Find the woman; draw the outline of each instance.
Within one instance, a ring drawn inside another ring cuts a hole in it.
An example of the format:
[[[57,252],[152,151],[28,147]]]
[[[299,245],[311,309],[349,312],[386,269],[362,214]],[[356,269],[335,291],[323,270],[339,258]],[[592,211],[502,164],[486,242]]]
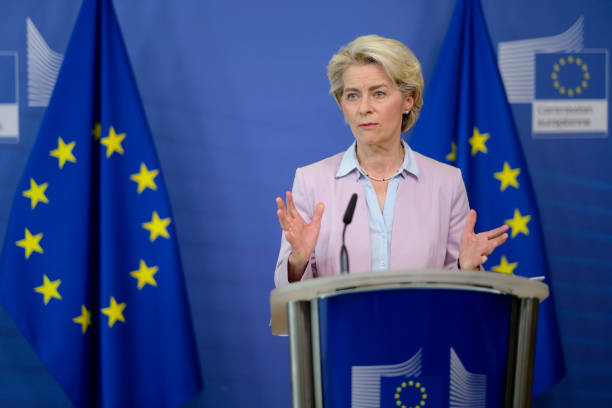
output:
[[[284,232],[275,274],[275,286],[315,277],[339,274],[343,214],[352,194],[356,193],[358,198],[352,224],[347,228],[346,243],[350,256],[351,273],[385,270],[444,268],[479,269],[493,250],[507,239],[507,225],[475,235],[476,212],[469,209],[467,197],[460,170],[413,152],[400,136],[416,122],[422,103],[423,80],[419,63],[411,51],[400,42],[374,35],[358,37],[334,55],[327,67],[331,94],[335,97],[355,138],[355,142],[344,152],[297,170],[292,193],[286,192],[286,205],[280,197],[276,198],[279,222]]]

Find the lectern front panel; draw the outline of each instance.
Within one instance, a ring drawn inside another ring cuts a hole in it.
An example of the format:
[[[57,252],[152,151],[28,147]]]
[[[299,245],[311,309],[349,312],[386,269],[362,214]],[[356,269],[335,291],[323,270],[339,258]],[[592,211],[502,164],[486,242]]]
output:
[[[514,297],[496,293],[448,289],[392,289],[347,293],[317,299],[318,307],[319,340],[323,407],[372,407],[502,407],[506,404],[508,352]]]

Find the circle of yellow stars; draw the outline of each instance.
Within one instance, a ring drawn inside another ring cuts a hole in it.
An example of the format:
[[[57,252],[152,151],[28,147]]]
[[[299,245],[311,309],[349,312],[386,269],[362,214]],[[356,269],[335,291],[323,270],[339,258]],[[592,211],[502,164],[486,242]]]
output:
[[[102,129],[100,123],[95,123],[91,133],[96,141],[106,148],[105,157],[109,160],[115,153],[121,155],[125,153],[122,143],[126,137],[126,133],[118,133],[111,125],[107,136],[102,137]],[[78,163],[74,153],[76,141],[65,141],[62,137],[58,137],[56,147],[49,151],[49,156],[57,159],[58,169],[62,171],[67,163]],[[140,195],[147,189],[157,191],[157,185],[155,179],[159,173],[159,169],[149,169],[143,161],[138,172],[130,175],[130,180],[137,184],[136,191]],[[39,204],[49,204],[47,193],[49,182],[41,182],[30,177],[30,187],[22,192],[22,196],[30,200],[30,206],[33,212]],[[15,242],[16,246],[24,249],[24,256],[27,261],[33,253],[45,254],[41,244],[44,236],[42,232],[33,234],[26,226],[24,230],[24,237]],[[153,211],[150,221],[141,223],[143,229],[149,231],[149,239],[152,243],[159,237],[170,238],[167,228],[171,222],[171,218],[161,218],[157,211]],[[145,260],[140,259],[138,270],[130,271],[130,276],[137,280],[137,288],[141,291],[147,284],[155,288],[157,284],[154,276],[160,270],[158,266],[146,264]],[[35,287],[34,291],[42,295],[44,305],[47,306],[52,299],[63,300],[59,290],[61,279],[52,280],[44,273],[42,285]],[[101,313],[108,316],[108,327],[112,328],[117,321],[125,323],[124,311],[126,307],[126,302],[119,302],[111,295],[108,306],[100,309]],[[81,314],[73,318],[73,322],[81,326],[81,331],[84,335],[91,324],[91,311],[85,305],[81,305]]]
[[[572,97],[575,95],[580,95],[584,89],[588,87],[588,82],[590,78],[590,75],[587,64],[583,62],[581,58],[570,55],[568,56],[559,58],[558,62],[553,65],[553,71],[551,74],[551,78],[553,82],[553,85],[561,95],[565,95]],[[563,69],[571,65],[576,65],[582,73],[582,77],[579,82],[579,85],[572,87],[563,86],[558,78]]]
[[[426,388],[421,383],[411,380],[402,382],[400,386],[396,387],[394,397],[396,406],[403,408],[419,408],[425,406],[428,396],[426,392]],[[410,388],[415,390],[421,394],[420,396],[421,398],[419,402],[413,406],[411,405],[406,405],[401,399],[401,394],[406,388]]]
[[[512,167],[508,161],[504,161],[503,166],[501,170],[493,173],[493,177],[500,182],[500,192],[504,192],[510,187],[519,189],[520,185],[518,178],[521,173],[521,169]],[[529,232],[528,224],[531,219],[531,215],[523,215],[517,207],[512,218],[504,220],[510,228],[510,236],[512,240],[520,234],[528,236]],[[467,140],[471,147],[471,156],[473,157],[479,154],[488,154],[488,150],[486,144],[491,137],[489,133],[480,131],[478,127],[474,127],[472,136]],[[499,264],[490,268],[494,271],[506,274],[513,274],[518,265],[518,262],[510,262],[503,254]],[[457,144],[451,140],[451,150],[445,157],[448,162],[457,162]],[[583,71],[587,72],[586,65],[578,58],[574,59],[568,57],[568,62],[577,64],[582,67]]]

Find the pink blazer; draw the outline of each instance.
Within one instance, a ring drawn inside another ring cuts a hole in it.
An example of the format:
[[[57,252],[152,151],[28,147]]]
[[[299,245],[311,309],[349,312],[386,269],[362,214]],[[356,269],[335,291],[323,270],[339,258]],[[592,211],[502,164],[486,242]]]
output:
[[[419,170],[418,178],[406,172],[398,187],[393,223],[390,266],[390,270],[457,268],[459,244],[469,206],[466,192],[460,170],[414,152]],[[320,232],[316,246],[302,279],[310,279],[314,277],[340,274],[340,251],[342,243],[343,216],[351,195],[356,192],[358,199],[353,219],[346,232],[346,244],[349,256],[350,273],[362,273],[370,271],[371,255],[368,213],[363,185],[357,181],[359,176],[356,170],[341,178],[335,178],[344,153],[340,153],[297,170],[292,191],[296,207],[306,221],[310,223],[316,203],[323,202],[325,206]],[[287,263],[291,248],[283,235],[275,275],[275,286],[279,287],[288,284]]]

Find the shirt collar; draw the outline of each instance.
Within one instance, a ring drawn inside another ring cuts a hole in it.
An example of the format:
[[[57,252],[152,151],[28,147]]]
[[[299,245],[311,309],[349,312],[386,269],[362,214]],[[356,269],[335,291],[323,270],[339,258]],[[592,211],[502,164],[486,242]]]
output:
[[[335,177],[338,178],[343,177],[355,170],[356,170],[363,175],[363,172],[360,168],[356,153],[356,142],[352,142],[354,143],[347,149],[343,155],[341,163]],[[412,174],[418,178],[419,174],[418,166],[413,152],[405,141],[401,138],[401,142],[404,148],[404,159],[400,169],[402,174],[405,171]]]

